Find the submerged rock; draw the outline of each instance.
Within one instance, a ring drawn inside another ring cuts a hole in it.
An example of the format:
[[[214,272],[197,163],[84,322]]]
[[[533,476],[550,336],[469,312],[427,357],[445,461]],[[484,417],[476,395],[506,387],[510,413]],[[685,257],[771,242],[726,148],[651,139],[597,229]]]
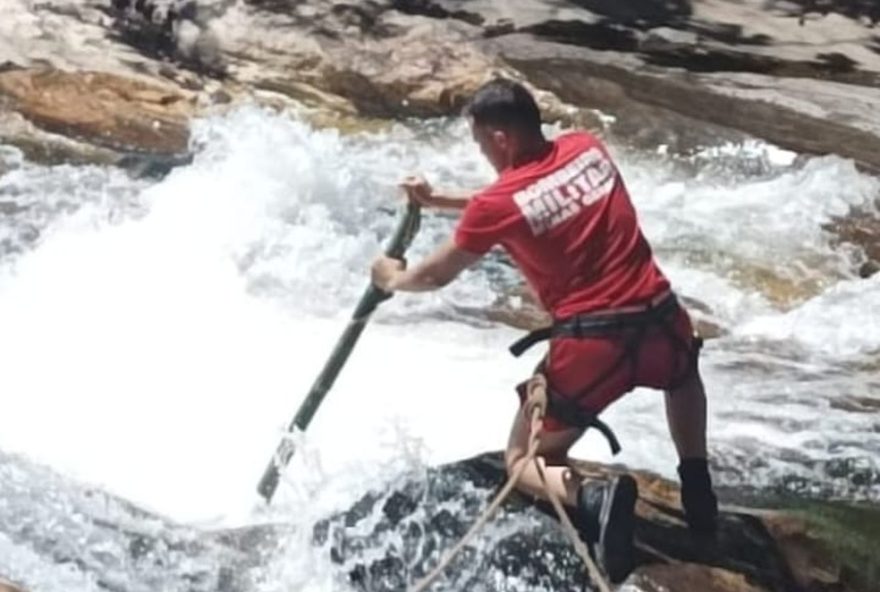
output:
[[[839,217],[825,225],[825,229],[834,234],[834,241],[836,245],[848,244],[859,248],[864,254],[864,260],[860,261],[857,271],[858,275],[863,278],[869,277],[880,270],[880,200],[878,200],[873,211],[869,209],[859,209],[851,211],[845,216]]]
[[[23,592],[21,588],[6,580],[0,575],[0,592]]]

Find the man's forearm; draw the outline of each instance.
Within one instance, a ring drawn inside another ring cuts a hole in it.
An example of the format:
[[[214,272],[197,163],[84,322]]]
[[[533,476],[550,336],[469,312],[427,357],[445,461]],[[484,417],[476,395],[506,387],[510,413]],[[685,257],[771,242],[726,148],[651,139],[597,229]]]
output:
[[[467,192],[437,192],[431,195],[431,204],[433,207],[446,209],[459,210],[464,209],[474,194]]]
[[[441,288],[449,282],[438,277],[431,270],[429,265],[423,263],[410,269],[404,270],[398,273],[392,280],[389,286],[390,291],[419,292],[423,292],[436,290]]]
[[[404,262],[382,255],[372,266],[372,277],[374,285],[386,291],[422,292],[436,290],[445,286],[451,282],[465,269],[479,260],[482,255],[474,253],[458,248],[452,239],[449,239],[421,262],[409,269],[404,269]]]

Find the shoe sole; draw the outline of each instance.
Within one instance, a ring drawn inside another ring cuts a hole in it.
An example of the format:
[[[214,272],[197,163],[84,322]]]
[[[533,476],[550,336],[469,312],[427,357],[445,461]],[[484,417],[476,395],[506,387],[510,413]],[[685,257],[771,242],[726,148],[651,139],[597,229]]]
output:
[[[621,475],[612,484],[609,493],[612,502],[603,506],[600,518],[600,540],[597,548],[600,554],[600,562],[612,583],[619,583],[634,569],[634,553],[635,505],[638,498],[638,487],[636,481],[629,475]]]

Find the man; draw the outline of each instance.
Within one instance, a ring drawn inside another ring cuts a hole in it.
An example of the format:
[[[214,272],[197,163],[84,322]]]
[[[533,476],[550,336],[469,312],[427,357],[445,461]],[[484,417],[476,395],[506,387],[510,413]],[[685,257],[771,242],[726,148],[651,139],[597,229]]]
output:
[[[466,111],[475,141],[498,173],[498,180],[474,196],[439,195],[421,178],[409,178],[403,183],[409,198],[429,207],[464,209],[453,237],[419,264],[407,270],[401,261],[381,256],[373,265],[373,283],[387,291],[429,291],[445,286],[497,244],[507,251],[554,320],[552,331],[537,332],[510,348],[519,352],[541,338],[550,338],[549,351],[538,370],[547,378],[549,403],[538,453],[546,458],[548,482],[559,499],[575,511],[583,536],[595,546],[597,558],[612,582],[622,581],[634,566],[633,533],[637,488],[634,479],[626,473],[608,482],[578,481],[567,463],[567,453],[604,408],[638,385],[664,390],[668,425],[680,459],[679,470],[686,519],[693,532],[713,533],[718,512],[707,466],[705,394],[696,361],[699,347],[686,312],[679,306],[640,229],[625,184],[603,145],[588,133],[568,133],[550,142],[542,135],[539,108],[523,85],[499,79],[480,87]],[[526,453],[530,419],[520,410],[515,415],[506,454],[507,472],[512,473]],[[534,465],[527,467],[518,486],[521,491],[543,498],[543,488]],[[519,384],[520,399],[524,398],[525,386]]]

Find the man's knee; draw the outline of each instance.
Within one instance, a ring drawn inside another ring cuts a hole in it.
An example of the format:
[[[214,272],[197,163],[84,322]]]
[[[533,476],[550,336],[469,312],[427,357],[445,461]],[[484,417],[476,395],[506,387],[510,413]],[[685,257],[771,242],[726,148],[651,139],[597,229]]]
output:
[[[517,447],[511,447],[506,450],[504,458],[505,462],[505,467],[508,477],[513,475],[521,462],[525,461],[526,451]]]

